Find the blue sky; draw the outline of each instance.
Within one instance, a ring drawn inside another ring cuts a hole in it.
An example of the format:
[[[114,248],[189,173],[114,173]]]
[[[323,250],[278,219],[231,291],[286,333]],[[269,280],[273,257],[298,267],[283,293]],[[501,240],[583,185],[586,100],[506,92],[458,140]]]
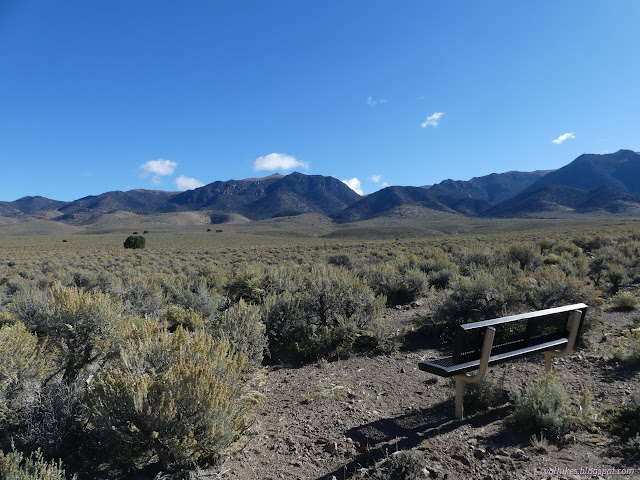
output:
[[[14,200],[28,194],[68,200],[112,190],[139,188],[178,190],[216,181],[298,171],[357,180],[365,194],[385,185],[422,185],[512,170],[552,169],[563,166],[582,153],[609,153],[622,148],[640,151],[640,37],[637,33],[640,5],[636,0],[535,2],[505,1],[242,1],[106,1],[0,0],[0,200]]]

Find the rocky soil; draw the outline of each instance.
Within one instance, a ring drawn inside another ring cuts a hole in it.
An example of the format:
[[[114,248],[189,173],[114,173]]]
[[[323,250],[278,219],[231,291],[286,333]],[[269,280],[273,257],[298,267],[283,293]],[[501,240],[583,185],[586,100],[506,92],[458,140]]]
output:
[[[579,432],[569,442],[559,445],[550,443],[546,452],[539,453],[531,444],[530,435],[516,430],[509,422],[511,408],[508,403],[487,412],[466,415],[464,420],[456,420],[453,414],[453,383],[418,370],[418,361],[443,354],[425,339],[408,349],[389,355],[362,357],[290,367],[268,367],[263,389],[264,397],[255,414],[255,419],[239,451],[215,471],[202,472],[202,478],[250,479],[346,479],[359,469],[367,467],[387,454],[400,450],[414,448],[424,451],[428,460],[425,478],[444,479],[535,479],[640,478],[640,466],[613,453],[616,439],[598,426]],[[587,388],[593,395],[592,407],[597,412],[627,402],[640,385],[640,369],[616,363],[611,358],[612,347],[624,328],[640,322],[640,313],[606,312],[602,323],[587,333],[587,345],[564,359],[554,359],[554,366],[572,399],[578,400],[580,388]],[[544,355],[535,356],[489,368],[486,378],[511,391],[518,388],[544,367]],[[413,317],[427,307],[416,305],[412,308],[387,310],[390,331],[411,328]],[[616,474],[588,469],[635,468],[637,473]]]

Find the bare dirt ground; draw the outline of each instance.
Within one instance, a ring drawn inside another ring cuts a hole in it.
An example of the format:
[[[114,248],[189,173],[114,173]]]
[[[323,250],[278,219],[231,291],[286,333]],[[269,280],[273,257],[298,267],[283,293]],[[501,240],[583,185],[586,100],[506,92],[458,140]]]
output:
[[[640,478],[640,466],[611,453],[616,439],[599,427],[577,432],[572,442],[560,445],[551,443],[546,453],[536,453],[530,442],[530,435],[515,430],[508,421],[511,410],[508,403],[487,412],[467,415],[463,420],[456,420],[453,414],[453,384],[449,381],[418,370],[418,362],[425,358],[441,356],[442,352],[425,343],[411,349],[388,355],[352,358],[293,367],[268,367],[263,389],[264,399],[257,409],[253,423],[240,451],[215,471],[203,472],[202,478],[262,480],[279,479],[346,479],[354,472],[397,450],[416,448],[424,451],[429,462],[425,478],[453,479],[535,479]],[[593,408],[597,412],[608,406],[623,405],[640,386],[640,369],[618,364],[611,360],[612,347],[624,328],[639,321],[640,313],[604,313],[604,322],[587,333],[588,346],[578,350],[566,358],[554,360],[554,365],[570,396],[577,401],[581,387],[588,388],[593,395]],[[503,364],[489,369],[486,378],[502,384],[509,391],[516,389],[543,369],[544,356],[538,355],[530,358]],[[415,314],[426,308],[419,306],[413,309],[387,310],[390,329],[410,328]],[[635,468],[636,474],[585,473],[585,469]]]

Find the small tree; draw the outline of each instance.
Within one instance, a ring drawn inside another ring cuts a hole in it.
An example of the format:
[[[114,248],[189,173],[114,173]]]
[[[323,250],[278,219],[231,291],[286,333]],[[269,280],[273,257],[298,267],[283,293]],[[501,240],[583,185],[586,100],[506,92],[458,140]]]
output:
[[[139,235],[131,235],[125,240],[124,244],[124,248],[135,249],[140,249],[145,248],[145,244],[146,242],[144,237]]]

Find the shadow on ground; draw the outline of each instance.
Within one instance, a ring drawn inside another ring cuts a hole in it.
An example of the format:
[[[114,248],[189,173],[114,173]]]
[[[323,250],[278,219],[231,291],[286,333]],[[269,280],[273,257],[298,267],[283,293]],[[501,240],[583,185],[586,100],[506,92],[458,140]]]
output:
[[[507,405],[460,420],[454,418],[453,402],[445,401],[426,409],[416,410],[406,414],[393,418],[382,419],[350,429],[345,435],[353,440],[359,453],[351,462],[330,473],[321,476],[317,480],[330,479],[333,475],[337,478],[343,478],[351,474],[358,468],[369,465],[392,452],[414,448],[427,439],[453,431],[465,425],[470,425],[474,428],[485,426],[499,419],[505,417],[510,407]]]

